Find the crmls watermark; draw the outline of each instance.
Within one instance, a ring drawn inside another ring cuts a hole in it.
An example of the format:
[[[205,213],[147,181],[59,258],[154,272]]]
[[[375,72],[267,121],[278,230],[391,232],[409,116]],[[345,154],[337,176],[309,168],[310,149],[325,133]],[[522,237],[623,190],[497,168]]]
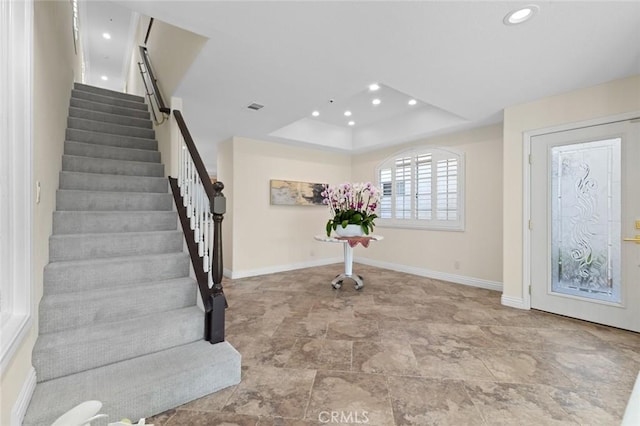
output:
[[[318,420],[322,423],[327,424],[331,423],[338,424],[352,423],[353,424],[366,424],[369,422],[368,413],[367,411],[321,411],[318,416]]]

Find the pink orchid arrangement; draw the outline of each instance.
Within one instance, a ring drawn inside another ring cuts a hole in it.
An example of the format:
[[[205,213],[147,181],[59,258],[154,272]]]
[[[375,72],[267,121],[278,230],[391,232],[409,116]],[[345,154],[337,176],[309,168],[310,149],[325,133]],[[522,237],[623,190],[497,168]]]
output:
[[[375,212],[379,204],[381,191],[369,182],[365,183],[345,183],[333,186],[325,185],[324,191],[320,194],[324,197],[323,203],[329,206],[332,217],[327,223],[326,228],[327,236],[340,225],[344,228],[349,224],[360,225],[366,236],[372,231],[375,225],[374,220],[377,216]]]

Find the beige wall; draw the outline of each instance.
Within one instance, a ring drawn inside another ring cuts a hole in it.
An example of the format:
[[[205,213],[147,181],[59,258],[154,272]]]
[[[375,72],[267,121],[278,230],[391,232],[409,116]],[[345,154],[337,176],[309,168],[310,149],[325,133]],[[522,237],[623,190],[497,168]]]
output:
[[[146,92],[142,80],[138,63],[140,62],[139,46],[143,45],[150,18],[146,16],[140,16],[138,19],[133,47],[129,64],[128,74],[126,80],[125,92],[136,95],[146,97]]]
[[[152,62],[153,69],[166,102],[174,95],[175,91],[208,39],[199,35],[163,22],[156,19],[153,24],[147,44],[148,51]],[[144,40],[139,41],[142,46]]]
[[[503,262],[504,295],[509,298],[522,299],[523,279],[523,133],[529,131],[606,117],[629,112],[640,111],[640,75],[545,98],[532,102],[506,108],[504,112],[504,167],[503,190],[504,195]]]
[[[218,179],[226,185],[225,194],[231,201],[226,218],[233,217],[231,236],[231,245],[233,252],[230,259],[226,252],[225,268],[232,270],[234,276],[251,275],[334,259],[342,256],[342,246],[315,241],[312,236],[324,233],[324,227],[329,217],[328,208],[321,206],[276,206],[270,204],[270,180],[275,179],[336,184],[350,180],[350,156],[281,144],[235,137],[232,142],[223,143],[218,164]],[[225,234],[224,239],[229,245],[229,235]]]
[[[498,286],[502,281],[502,201],[500,190],[502,183],[502,125],[495,125],[453,134],[419,141],[369,153],[354,156],[352,174],[355,182],[376,181],[375,170],[379,163],[395,153],[413,146],[427,145],[453,147],[465,153],[465,228],[464,232],[389,228],[377,227],[375,232],[384,236],[385,240],[357,253],[356,256],[376,262],[383,262],[415,270],[430,271],[489,281]]]
[[[147,16],[141,16],[138,21],[133,49],[127,79],[126,92],[144,96],[145,90],[141,78],[138,64],[141,60],[139,52],[139,46],[146,46],[150,56],[154,72],[161,90],[164,99],[167,104],[172,95],[204,45],[208,39],[199,35],[171,25],[155,18],[146,45],[144,42],[151,18]]]
[[[34,204],[33,254],[34,306],[33,310],[34,320],[31,331],[17,352],[1,380],[2,395],[0,425],[10,425],[10,413],[31,366],[31,352],[37,336],[37,304],[42,296],[43,280],[43,268],[48,262],[48,242],[52,226],[52,213],[55,209],[55,194],[58,187],[69,102],[74,75],[74,69],[79,69],[78,58],[74,52],[71,28],[71,2],[57,2],[37,1],[34,6],[33,73],[33,183],[41,182],[41,198],[39,204]]]
[[[171,108],[182,109],[182,102],[177,98],[178,106],[174,105],[173,95],[178,85],[208,39],[206,38],[155,19],[146,45],[157,82],[165,104]],[[175,122],[172,117],[159,124],[154,122],[158,146],[165,168],[165,176],[175,176],[176,170],[175,146],[172,142],[172,136],[175,132]],[[127,79],[127,92],[145,96],[145,92],[137,63],[141,61],[139,53],[139,46],[144,45],[144,39],[146,35],[150,18],[145,16],[139,19],[129,72]]]

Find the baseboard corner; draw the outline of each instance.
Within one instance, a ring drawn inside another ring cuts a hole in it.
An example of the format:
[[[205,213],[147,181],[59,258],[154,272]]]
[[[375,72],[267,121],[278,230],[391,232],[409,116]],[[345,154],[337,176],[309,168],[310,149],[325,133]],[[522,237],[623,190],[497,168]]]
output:
[[[527,306],[526,306],[523,299],[515,297],[507,296],[503,294],[501,297],[501,304],[504,306],[520,309],[524,310],[528,310],[531,309]]]
[[[35,390],[37,380],[36,379],[36,373],[35,368],[31,367],[26,377],[17,399],[12,408],[11,413],[11,426],[21,426],[31,399]]]

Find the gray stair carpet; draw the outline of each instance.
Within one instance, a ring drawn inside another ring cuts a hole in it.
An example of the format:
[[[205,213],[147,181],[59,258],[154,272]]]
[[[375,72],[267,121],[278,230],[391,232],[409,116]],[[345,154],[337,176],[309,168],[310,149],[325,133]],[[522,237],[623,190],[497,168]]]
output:
[[[143,98],[76,83],[72,92],[63,158],[49,247],[49,263],[44,270],[44,288],[39,307],[39,335],[33,351],[32,361],[38,382],[23,423],[27,426],[48,426],[62,414],[83,401],[94,399],[103,402],[102,413],[109,414],[111,423],[125,417],[137,421],[238,383],[240,379],[240,355],[228,342],[212,345],[203,340],[204,313],[196,306],[197,285],[189,275],[189,257],[183,250],[183,238],[169,191],[148,110]],[[95,421],[92,426],[104,425],[108,421]]]

